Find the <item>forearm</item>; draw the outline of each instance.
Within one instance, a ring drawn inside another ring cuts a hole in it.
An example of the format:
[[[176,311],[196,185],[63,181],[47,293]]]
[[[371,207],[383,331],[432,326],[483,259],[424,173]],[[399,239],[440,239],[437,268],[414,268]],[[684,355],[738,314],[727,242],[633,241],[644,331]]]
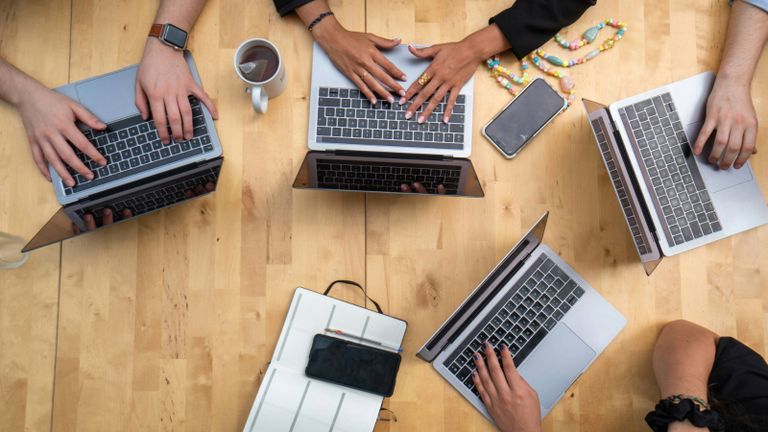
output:
[[[467,36],[464,41],[477,55],[478,60],[482,61],[495,55],[510,49],[511,45],[498,26],[494,23]]]
[[[760,56],[768,37],[768,13],[743,1],[738,0],[733,3],[722,58],[718,72],[718,76],[748,86],[751,82]]]
[[[312,36],[322,45],[325,41],[333,35],[344,29],[334,15],[326,17],[314,26],[311,32]],[[330,8],[326,0],[314,0],[295,9],[296,14],[306,26],[307,26],[324,12],[330,11]]]
[[[44,86],[33,78],[18,69],[0,57],[0,99],[1,99],[16,107],[22,102],[24,95],[28,95],[32,89],[40,88]]]
[[[654,349],[653,360],[654,370],[662,398],[677,394],[691,395],[707,400],[708,379],[714,362],[716,347],[717,335],[702,327],[685,321],[677,321],[666,326],[662,331]]]
[[[202,10],[206,3],[206,0],[161,0],[155,18],[155,23],[163,24],[168,23],[172,24],[190,33],[194,25]]]

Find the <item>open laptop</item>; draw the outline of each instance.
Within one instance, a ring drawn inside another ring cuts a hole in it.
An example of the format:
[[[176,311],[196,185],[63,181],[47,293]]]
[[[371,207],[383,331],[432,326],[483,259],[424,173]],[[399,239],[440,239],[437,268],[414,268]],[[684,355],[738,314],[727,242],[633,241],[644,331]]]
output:
[[[483,191],[472,164],[467,158],[471,154],[473,90],[473,79],[466,83],[460,92],[449,123],[442,122],[447,96],[424,124],[417,123],[418,114],[408,121],[404,116],[408,105],[398,105],[399,95],[394,94],[395,100],[393,104],[380,100],[374,105],[338,70],[320,47],[315,43],[313,50],[308,139],[309,151],[293,183],[295,188],[397,193],[402,193],[401,184],[421,183],[426,192],[450,195],[482,197]],[[405,89],[424,72],[430,61],[413,57],[404,44],[382,53],[405,73],[409,81],[400,83]]]
[[[626,324],[625,318],[571,268],[542,242],[548,215],[548,211],[538,221],[440,327],[420,349],[417,356],[428,362],[465,398],[487,418],[491,419],[481,400],[472,380],[472,373],[475,369],[472,356],[476,351],[483,355],[482,344],[486,340],[500,351],[502,342],[508,345],[520,373],[538,394],[543,417],[550,411],[568,388],[594,361]]]
[[[707,72],[620,101],[607,106],[587,100],[583,101],[589,117],[589,122],[639,255],[648,276],[657,267],[663,257],[677,254],[764,224],[768,222],[768,207],[748,162],[740,169],[721,170],[707,162],[714,138],[714,133],[699,157],[693,155],[692,148],[705,117],[706,102],[714,81],[714,74]]]
[[[114,72],[69,84],[55,90],[80,103],[108,125],[105,131],[92,130],[80,122],[77,126],[109,163],[102,168],[73,147],[77,155],[94,174],[94,180],[88,181],[68,167],[76,182],[74,187],[67,187],[54,169],[49,166],[53,186],[57,199],[63,206],[24,249],[30,250],[94,229],[83,217],[88,213],[93,217],[96,227],[100,227],[103,207],[111,208],[117,220],[121,218],[124,208],[134,217],[183,201],[189,197],[207,193],[215,189],[222,160],[222,149],[210,113],[196,98],[190,97],[193,115],[194,139],[178,142],[173,140],[167,145],[161,144],[153,120],[143,121],[135,104],[135,82],[137,65]],[[192,56],[185,51],[185,58],[195,81],[201,83]]]

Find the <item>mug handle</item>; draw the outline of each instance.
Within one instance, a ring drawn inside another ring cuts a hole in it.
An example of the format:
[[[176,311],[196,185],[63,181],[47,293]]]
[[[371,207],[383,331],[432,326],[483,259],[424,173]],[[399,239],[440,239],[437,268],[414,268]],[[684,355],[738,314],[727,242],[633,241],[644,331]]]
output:
[[[251,95],[251,99],[254,110],[259,114],[263,114],[267,112],[269,99],[266,93],[261,86],[252,86],[248,91]]]

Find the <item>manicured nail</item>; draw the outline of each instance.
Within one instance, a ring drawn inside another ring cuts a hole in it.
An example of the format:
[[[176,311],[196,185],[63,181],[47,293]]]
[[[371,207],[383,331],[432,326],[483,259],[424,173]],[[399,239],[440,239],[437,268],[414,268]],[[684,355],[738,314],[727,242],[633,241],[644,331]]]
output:
[[[486,348],[490,348],[491,346],[489,342],[487,340],[486,342],[485,340],[484,345]]]
[[[404,103],[405,100],[404,97],[406,93],[405,90],[401,89],[398,92],[399,95],[403,97],[403,98],[399,99],[401,100],[401,104]]]
[[[375,98],[372,98],[371,100],[371,104],[375,105],[377,101]]]
[[[412,118],[414,114],[409,111],[408,110],[405,114],[405,119],[407,120]]]
[[[401,97],[399,101],[399,105],[402,105],[406,103],[406,99],[403,97]]]
[[[475,353],[474,356],[475,359],[479,360],[481,359],[481,355],[479,353]]]
[[[404,81],[408,78],[407,77],[404,73],[403,76],[402,74],[400,78],[403,82]]]
[[[424,116],[419,116],[417,120],[417,121],[419,124],[424,123],[425,119]]]
[[[89,180],[92,180],[94,176],[93,173],[88,173],[84,176]]]
[[[107,165],[107,161],[106,159],[102,159],[99,163],[101,166],[105,166]]]
[[[394,103],[394,97],[392,97],[391,95],[387,97],[387,101],[391,104],[392,103]]]
[[[444,115],[443,120],[444,123],[448,123],[449,121],[449,116],[445,116]]]
[[[68,180],[65,182],[69,187],[73,187],[75,184],[76,183],[72,180]]]
[[[734,164],[734,168],[738,169],[742,167],[742,165],[740,164]]]

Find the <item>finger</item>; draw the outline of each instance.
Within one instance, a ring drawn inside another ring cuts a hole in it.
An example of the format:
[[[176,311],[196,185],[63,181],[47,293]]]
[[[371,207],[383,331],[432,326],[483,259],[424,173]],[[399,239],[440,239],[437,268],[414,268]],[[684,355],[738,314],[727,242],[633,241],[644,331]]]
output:
[[[149,107],[149,103],[143,89],[137,80],[135,87],[135,106],[139,109],[142,119],[146,121],[149,117],[150,112]]]
[[[77,235],[81,234],[81,232],[79,228],[76,224],[72,223],[72,227],[73,235]]]
[[[83,216],[83,219],[87,230],[93,230],[97,228],[96,225],[95,219],[92,214],[88,213]]]
[[[183,129],[181,115],[179,109],[178,103],[176,99],[169,98],[166,99],[164,104],[165,106],[166,112],[170,126],[172,135],[175,141],[183,141]]]
[[[159,98],[150,98],[150,104],[152,117],[160,139],[162,143],[167,144],[171,143],[168,131],[168,124],[163,100]]]
[[[726,125],[720,125],[716,132],[715,141],[711,152],[708,158],[708,162],[713,165],[717,165],[721,159],[728,142],[728,138],[730,130],[730,127]]]
[[[386,72],[387,76],[401,80],[406,80],[407,76],[381,53],[377,52],[373,57],[375,62]],[[394,87],[392,84],[386,83],[388,85],[402,96],[406,93],[405,92],[400,85],[396,83],[392,80]]]
[[[104,129],[108,126],[100,120],[93,114],[85,108],[76,102],[72,102],[71,107],[77,119],[81,121],[91,128],[99,130]]]
[[[380,53],[373,57],[377,64],[371,68],[371,72],[375,77],[377,79],[391,90],[401,96],[405,96],[405,91],[400,84],[393,79],[393,76],[401,76],[399,75],[390,75],[389,71],[381,67],[378,57],[380,57],[386,60]],[[394,99],[388,90],[386,99],[391,103],[394,103]]]
[[[419,182],[414,182],[413,185],[413,187],[417,193],[421,193],[424,194],[428,193],[427,189]]]
[[[720,168],[725,170],[730,168],[732,166],[742,149],[742,144],[744,133],[743,128],[735,127],[731,129],[729,136],[729,141],[724,152],[724,155],[720,163]]]
[[[742,167],[746,162],[749,157],[757,152],[756,145],[756,127],[748,127],[744,132],[743,139],[743,143],[741,151],[734,165],[734,168],[738,169]]]
[[[207,192],[211,192],[215,190],[215,184],[212,182],[207,182],[205,186]]]
[[[381,69],[374,65],[370,73],[364,75],[363,81],[367,84],[366,85],[383,99],[389,101],[390,103],[394,103],[394,98],[388,90],[381,84],[377,78],[380,78],[376,75],[386,76]],[[372,100],[372,103],[375,103],[375,100]]]
[[[92,172],[75,154],[71,146],[65,140],[61,135],[50,137],[49,141],[53,146],[60,159],[70,167],[76,170],[80,174],[89,180],[93,179],[94,176]]]
[[[409,100],[410,100],[418,93],[422,90],[423,86],[419,83],[419,79],[415,79],[411,84],[407,90],[405,96],[401,97],[399,104],[401,105],[405,104]],[[433,76],[432,70],[430,65],[419,77],[426,75],[430,77]]]
[[[447,191],[446,187],[442,184],[439,184],[437,187],[437,193],[441,195],[445,195]]]
[[[51,180],[50,173],[48,169],[48,166],[44,157],[42,151],[36,141],[30,141],[33,159],[37,167],[43,176],[50,182]]]
[[[452,114],[452,111],[456,103],[457,98],[461,90],[461,86],[457,86],[450,90],[450,94],[444,111],[443,120],[444,123],[448,123]]]
[[[132,212],[130,209],[126,208],[122,210],[121,214],[123,219],[129,218],[133,216]]]
[[[435,93],[431,98],[429,102],[417,119],[417,123],[424,123],[430,116],[439,103],[440,103],[447,92],[448,86],[443,84]]]
[[[431,96],[432,96],[437,89],[439,84],[433,79],[420,91],[418,95],[411,104],[406,111],[405,116],[406,119],[409,119],[415,115],[415,114],[426,100]]]
[[[72,125],[63,131],[66,138],[77,148],[92,160],[104,167],[107,163],[106,158],[95,148],[91,142],[89,142],[76,126]]]
[[[395,47],[401,43],[401,38],[387,39],[374,34],[369,33],[365,36],[378,48],[387,50],[391,49]]]
[[[515,364],[508,346],[504,345],[504,346],[501,352],[501,357],[503,369],[504,374],[507,382],[510,388],[514,388],[519,382],[521,378]]]
[[[58,155],[54,149],[52,145],[46,142],[42,146],[42,150],[45,157],[48,161],[53,167],[63,181],[67,186],[71,187],[75,186],[75,182],[73,178],[68,171],[60,159]]]
[[[188,140],[192,139],[193,135],[193,127],[192,112],[188,97],[184,95],[177,96],[178,107],[181,115],[184,140]]]
[[[400,185],[400,188],[402,192],[408,193],[412,192],[412,191],[411,187],[407,184],[404,183]]]
[[[713,117],[708,116],[700,131],[698,136],[694,144],[693,151],[694,155],[700,155],[707,141],[714,130],[716,126],[716,122]]]
[[[197,185],[194,190],[194,193],[196,196],[205,193],[205,189],[202,184],[198,185]]]
[[[409,44],[408,48],[411,54],[419,58],[426,59],[432,58],[436,55],[439,50],[439,45],[435,45],[427,47],[419,48]]]
[[[475,353],[475,364],[477,368],[477,373],[490,399],[494,399],[498,396],[495,388],[489,375],[485,361],[480,355],[479,353]]]
[[[114,221],[114,216],[112,210],[109,208],[105,208],[102,212],[102,225],[108,225],[113,223]]]
[[[360,77],[359,75],[352,73],[349,77],[358,88],[366,97],[367,99],[375,104],[376,98],[373,93],[364,81]]]
[[[213,119],[218,119],[218,112],[216,107],[214,103],[211,99],[203,89],[199,87],[194,87],[190,89],[191,93],[204,104],[210,113]]]
[[[488,367],[489,375],[498,394],[502,394],[501,393],[509,390],[509,387],[494,349],[490,344],[486,342],[485,350],[486,356],[486,362]]]
[[[188,189],[184,191],[184,194],[187,199],[195,196],[194,192],[190,189]]]
[[[489,396],[487,391],[484,386],[481,380],[477,371],[473,371],[472,376],[473,382],[479,393],[482,401],[486,407],[491,407],[492,401]]]

